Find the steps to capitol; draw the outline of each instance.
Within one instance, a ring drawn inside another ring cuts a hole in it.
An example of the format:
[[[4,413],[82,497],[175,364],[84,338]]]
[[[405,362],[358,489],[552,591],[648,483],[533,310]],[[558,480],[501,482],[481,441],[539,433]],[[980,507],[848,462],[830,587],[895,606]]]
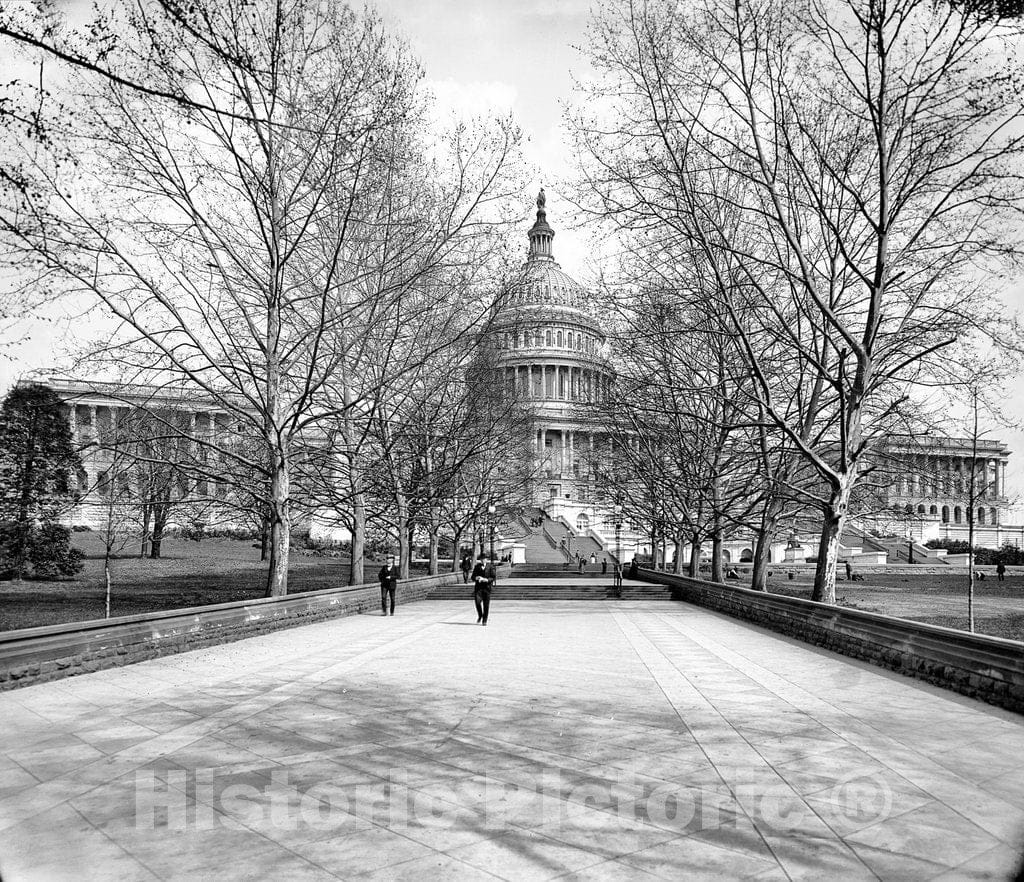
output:
[[[593,575],[589,577],[570,572],[561,577],[556,574],[548,574],[543,577],[521,577],[518,566],[513,577],[500,580],[493,590],[491,596],[493,601],[508,600],[580,600],[584,601],[649,600],[671,600],[671,590],[668,586],[636,581],[624,580],[620,599],[616,595],[610,576]],[[460,582],[435,587],[428,596],[427,600],[472,600],[473,584]]]

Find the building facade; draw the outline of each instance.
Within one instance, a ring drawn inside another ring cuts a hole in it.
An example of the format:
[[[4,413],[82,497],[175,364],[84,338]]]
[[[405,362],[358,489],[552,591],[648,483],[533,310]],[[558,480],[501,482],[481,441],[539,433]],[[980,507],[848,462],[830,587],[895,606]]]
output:
[[[543,189],[537,199],[536,221],[528,232],[529,248],[519,284],[501,305],[493,326],[499,342],[498,364],[507,390],[528,405],[533,417],[532,443],[537,477],[533,491],[534,502],[553,518],[561,517],[580,533],[596,532],[605,536],[614,529],[596,505],[593,464],[608,442],[590,405],[606,398],[612,378],[608,362],[608,340],[590,310],[586,291],[560,267],[553,254],[554,229],[547,222]]]
[[[943,525],[962,525],[968,522],[968,508],[971,503],[971,473],[974,472],[974,520],[978,526],[995,526],[1004,523],[1010,503],[1005,484],[1006,469],[1010,451],[1003,442],[938,436],[890,439],[882,450],[881,461],[894,464],[885,499],[886,506],[905,514],[934,520]]]
[[[141,413],[158,414],[174,421],[174,432],[182,435],[172,443],[187,444],[189,449],[175,450],[175,463],[193,463],[192,470],[182,469],[170,491],[177,508],[175,524],[186,514],[185,503],[201,504],[204,518],[213,517],[219,525],[235,525],[236,512],[217,506],[228,497],[230,484],[216,478],[226,470],[212,453],[219,439],[242,434],[237,415],[226,412],[223,407],[191,391],[100,382],[74,381],[52,378],[45,381],[63,400],[73,442],[79,453],[81,465],[75,484],[81,499],[70,518],[72,524],[99,527],[105,522],[112,499],[137,498],[145,494],[141,487],[128,487],[129,482],[140,479],[139,470],[120,467],[115,462],[119,430],[124,430],[125,441],[131,433],[125,430],[133,416]]]

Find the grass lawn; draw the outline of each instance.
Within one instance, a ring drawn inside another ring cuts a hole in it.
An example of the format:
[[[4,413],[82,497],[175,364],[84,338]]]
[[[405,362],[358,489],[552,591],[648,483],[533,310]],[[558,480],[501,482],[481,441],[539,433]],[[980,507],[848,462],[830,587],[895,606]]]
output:
[[[864,574],[863,581],[847,582],[841,576],[836,586],[837,603],[847,607],[910,619],[925,623],[967,630],[967,573],[945,574],[916,574],[902,569],[884,574]],[[1024,642],[1024,574],[1016,566],[1001,584],[991,572],[975,585],[975,632]],[[770,591],[810,599],[813,577],[811,573],[797,573],[792,581],[777,571],[769,581]]]
[[[125,548],[111,565],[112,585],[111,616],[121,616],[262,597],[265,592],[267,564],[260,562],[259,548],[241,540],[207,539],[199,543],[169,538],[163,542],[161,559],[140,559]],[[103,618],[105,591],[102,541],[97,533],[73,533],[74,544],[85,552],[84,569],[74,581],[50,582],[0,582],[0,631],[99,618]],[[303,555],[293,549],[289,572],[289,593],[345,586],[348,580],[348,559]],[[367,576],[373,578],[374,564],[367,564]]]

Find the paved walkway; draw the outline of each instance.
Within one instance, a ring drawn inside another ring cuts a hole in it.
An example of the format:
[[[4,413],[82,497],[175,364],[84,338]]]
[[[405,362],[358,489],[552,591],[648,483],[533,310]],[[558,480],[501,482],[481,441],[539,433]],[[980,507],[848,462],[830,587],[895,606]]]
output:
[[[487,628],[476,626],[469,601],[400,605],[397,616],[347,618],[0,695],[0,871],[5,881],[117,879],[550,879],[1005,879],[1024,840],[1024,720],[1012,714],[800,644],[685,604],[508,602],[495,608]]]

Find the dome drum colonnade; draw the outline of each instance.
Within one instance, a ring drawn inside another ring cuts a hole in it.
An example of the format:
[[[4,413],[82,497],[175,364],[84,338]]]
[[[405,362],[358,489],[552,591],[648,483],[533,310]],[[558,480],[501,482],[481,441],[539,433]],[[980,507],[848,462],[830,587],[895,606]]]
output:
[[[562,516],[574,526],[596,526],[598,519],[593,504],[593,457],[608,446],[610,439],[601,437],[596,419],[586,414],[581,406],[602,401],[608,394],[612,377],[606,361],[606,337],[593,317],[587,312],[585,291],[555,262],[552,251],[553,229],[547,224],[543,189],[537,201],[536,221],[528,233],[530,245],[520,284],[504,301],[493,327],[498,341],[498,362],[507,393],[521,397],[535,416],[532,444],[539,476],[533,500],[553,517]]]

